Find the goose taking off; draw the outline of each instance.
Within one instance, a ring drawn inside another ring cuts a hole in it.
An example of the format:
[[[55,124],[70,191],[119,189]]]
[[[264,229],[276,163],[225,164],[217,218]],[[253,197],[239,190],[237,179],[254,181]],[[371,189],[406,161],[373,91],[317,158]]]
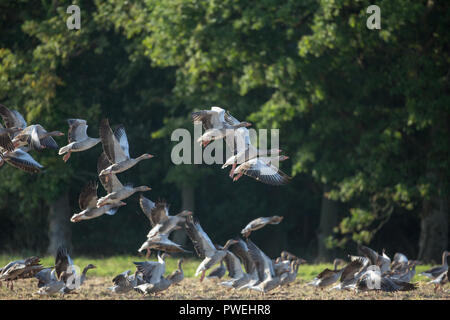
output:
[[[39,173],[44,167],[38,162],[28,153],[26,147],[24,147],[15,149],[13,152],[6,152],[2,154],[0,152],[0,167],[5,162],[14,167],[29,173]]]
[[[261,217],[251,221],[241,232],[242,235],[246,238],[248,238],[252,231],[254,231],[262,228],[268,224],[278,224],[283,220],[283,216],[274,216],[270,217]]]
[[[232,239],[228,240],[224,247],[221,249],[216,249],[208,235],[204,232],[199,222],[197,221],[194,222],[192,216],[187,216],[185,225],[186,231],[194,246],[196,252],[199,257],[203,259],[196,271],[195,276],[201,275],[200,282],[202,282],[205,276],[206,271],[218,263],[224,258],[227,253],[228,247],[232,244],[237,243],[237,241]]]
[[[9,287],[12,291],[14,287],[12,282],[19,279],[24,279],[33,277],[37,273],[43,269],[42,265],[40,265],[40,261],[39,257],[34,256],[23,260],[18,260],[10,262],[6,266],[1,269],[0,276],[0,281],[7,281],[7,288]]]
[[[341,259],[335,259],[333,263],[334,268],[331,271],[328,267],[320,273],[310,282],[308,284],[316,287],[323,288],[333,284],[334,283],[339,280],[344,270],[345,269],[340,269],[338,270],[337,268],[342,261]]]
[[[117,205],[123,200],[131,196],[137,192],[143,192],[151,190],[151,187],[145,186],[133,187],[130,183],[124,186],[119,180],[115,174],[111,173],[105,176],[100,174],[99,178],[101,182],[108,194],[97,201],[97,207],[99,207],[110,204],[111,205]],[[100,172],[107,167],[109,162],[105,153],[102,153],[98,160],[97,167],[97,171]]]
[[[87,130],[88,126],[86,120],[80,119],[68,119],[69,128],[68,133],[68,145],[61,147],[58,153],[60,155],[66,154],[63,157],[64,162],[67,162],[70,157],[72,152],[79,152],[87,150],[91,148],[100,143],[101,139],[99,138],[92,138],[87,135]]]
[[[87,220],[95,218],[100,216],[104,214],[113,215],[116,213],[119,207],[126,205],[127,204],[121,201],[116,204],[106,205],[99,208],[97,207],[97,203],[98,199],[97,195],[98,183],[91,181],[85,186],[79,196],[79,206],[82,211],[79,213],[75,214],[70,218],[71,222],[78,222],[82,220]]]
[[[222,139],[234,135],[234,130],[243,127],[248,127],[252,124],[248,122],[240,122],[235,119],[230,117],[228,112],[225,114],[225,110],[219,107],[214,106],[209,110],[203,110],[192,113],[192,121],[195,123],[202,123],[203,127],[206,131],[197,141],[205,146],[210,142],[214,140]]]
[[[283,185],[289,182],[291,178],[286,174],[276,167],[273,163],[276,161],[283,161],[289,158],[289,157],[283,155],[279,156],[262,157],[254,158],[243,163],[236,168],[234,172],[235,176],[232,181],[238,181],[242,175],[246,175],[253,178],[266,184],[273,185]]]
[[[110,127],[108,119],[103,119],[100,124],[99,132],[103,147],[103,149],[111,164],[111,165],[101,171],[99,176],[107,175],[111,173],[116,174],[127,170],[135,165],[139,162],[145,159],[149,159],[153,157],[153,155],[145,153],[137,158],[131,158],[129,154],[129,145],[124,126],[121,125],[113,132]]]
[[[128,270],[114,277],[112,281],[114,285],[113,286],[108,288],[110,290],[114,293],[126,293],[130,291],[135,287],[144,283],[146,282],[138,275],[138,271],[136,270],[134,274],[130,276],[130,270]]]

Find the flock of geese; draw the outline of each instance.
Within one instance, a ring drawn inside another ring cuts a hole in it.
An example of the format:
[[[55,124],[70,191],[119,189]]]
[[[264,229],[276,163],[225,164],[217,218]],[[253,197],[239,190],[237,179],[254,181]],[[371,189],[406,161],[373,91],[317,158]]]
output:
[[[222,246],[213,242],[191,211],[184,210],[174,216],[169,213],[169,205],[163,201],[154,202],[141,194],[152,189],[147,186],[135,187],[131,184],[122,184],[116,175],[133,167],[142,160],[150,159],[154,155],[144,154],[136,158],[131,158],[125,129],[121,124],[112,131],[107,118],[101,120],[99,127],[99,139],[87,136],[87,122],[81,119],[69,119],[68,144],[58,150],[66,163],[73,152],[80,152],[92,148],[101,142],[103,150],[97,162],[98,177],[107,194],[99,198],[97,193],[98,185],[97,181],[89,181],[81,191],[79,197],[80,212],[73,215],[70,220],[74,222],[96,218],[105,214],[114,215],[134,193],[140,192],[139,204],[145,216],[149,219],[151,227],[146,240],[137,251],[146,251],[146,257],[150,258],[152,250],[157,252],[157,261],[134,262],[136,269],[132,275],[130,269],[114,277],[111,291],[120,294],[134,290],[144,294],[157,294],[184,280],[181,258],[178,262],[178,268],[166,277],[165,258],[171,254],[187,254],[191,252],[169,239],[172,231],[184,229],[191,241],[198,256],[202,260],[194,274],[201,279],[222,279],[228,271],[228,280],[219,282],[221,286],[237,290],[247,289],[265,293],[295,281],[299,267],[305,260],[285,251],[276,259],[269,258],[250,238],[251,233],[269,224],[278,224],[283,220],[283,216],[262,217],[255,219],[242,229],[241,236],[230,239]],[[245,175],[270,185],[284,185],[291,179],[273,164],[288,158],[279,149],[263,150],[251,145],[248,128],[251,123],[239,121],[222,108],[213,107],[209,110],[203,110],[192,113],[192,122],[201,123],[206,132],[196,141],[204,146],[214,140],[223,139],[233,152],[221,168],[232,167],[229,176],[235,181]],[[385,291],[413,290],[416,286],[410,282],[415,273],[415,267],[418,261],[410,261],[402,254],[396,254],[392,263],[385,253],[379,254],[370,248],[359,246],[361,256],[350,256],[350,261],[342,270],[336,267],[345,261],[338,259],[334,261],[334,270],[326,269],[308,284],[322,289],[339,281],[332,289],[380,290]],[[20,113],[0,105],[0,114],[5,125],[0,125],[0,150],[1,166],[5,162],[24,171],[35,173],[44,168],[27,152],[59,148],[53,137],[65,135],[57,131],[47,132],[40,124],[28,125]],[[96,267],[90,263],[79,273],[65,247],[61,246],[57,252],[54,266],[43,268],[38,257],[32,257],[22,260],[12,261],[0,270],[0,286],[4,280],[12,291],[15,279],[38,278],[38,294],[45,295],[74,293],[84,282],[87,271]],[[432,278],[437,288],[448,280],[447,250],[443,255],[443,265],[426,271],[422,274]]]

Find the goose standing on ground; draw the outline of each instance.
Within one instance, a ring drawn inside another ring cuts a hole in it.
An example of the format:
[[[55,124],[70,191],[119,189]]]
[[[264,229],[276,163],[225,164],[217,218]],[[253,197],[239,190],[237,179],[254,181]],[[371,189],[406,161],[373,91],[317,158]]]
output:
[[[252,220],[241,232],[242,235],[246,238],[248,238],[251,232],[262,228],[268,224],[278,224],[282,221],[284,217],[282,216],[274,216],[270,217],[262,217]]]
[[[281,275],[280,280],[280,286],[288,286],[295,281],[298,273],[299,266],[306,261],[302,259],[303,260],[297,259],[299,260],[292,260],[291,263],[291,267],[290,271]]]
[[[126,205],[127,204],[121,201],[116,204],[107,205],[97,208],[97,203],[98,199],[97,194],[98,185],[95,181],[90,181],[84,188],[80,194],[79,199],[79,206],[82,211],[79,213],[73,215],[70,220],[72,222],[78,222],[82,220],[87,220],[95,218],[100,216],[104,214],[113,215],[116,213],[119,207]]]
[[[334,283],[339,280],[344,270],[344,268],[338,270],[337,267],[341,264],[342,260],[340,259],[335,259],[333,263],[333,271],[328,268],[327,268],[320,273],[310,282],[307,284],[317,287],[322,288],[322,289],[333,284]]]
[[[182,258],[178,260],[177,266],[178,268],[171,273],[167,278],[171,283],[172,284],[177,284],[181,282],[184,278],[184,273],[182,268],[182,264],[184,260]]]
[[[97,207],[99,207],[110,204],[115,205],[119,204],[121,200],[123,200],[131,196],[137,192],[143,192],[151,190],[151,187],[146,186],[133,187],[130,183],[124,186],[119,180],[115,174],[111,173],[105,176],[104,175],[98,176],[101,182],[108,194],[97,201]],[[106,153],[102,153],[98,159],[97,168],[98,172],[101,172],[107,166],[109,162],[105,154]]]
[[[431,283],[435,284],[434,292],[435,290],[435,292],[444,285],[449,282],[449,274],[448,270],[444,272],[440,274],[440,275],[430,282]]]
[[[114,134],[110,127],[108,119],[102,119],[100,126],[99,132],[103,147],[103,149],[111,164],[111,165],[101,171],[99,175],[101,176],[111,174],[111,173],[116,174],[128,170],[142,160],[153,158],[153,155],[145,153],[137,158],[131,158],[129,154],[129,145],[124,126],[120,125],[115,131]]]
[[[0,152],[0,167],[5,162],[14,167],[29,173],[39,173],[44,167],[31,156],[27,151],[28,149],[25,147],[15,149],[13,152],[6,152],[2,154]]]
[[[269,185],[283,185],[289,182],[291,178],[283,172],[273,164],[276,161],[283,161],[289,158],[289,157],[283,155],[279,156],[262,157],[254,158],[245,162],[238,166],[234,172],[235,176],[232,181],[238,181],[243,174]]]
[[[228,248],[231,244],[237,243],[237,241],[233,239],[228,240],[223,249],[216,249],[208,235],[204,232],[199,222],[197,221],[194,222],[192,216],[187,216],[185,226],[186,231],[194,246],[196,252],[199,257],[203,259],[196,271],[195,276],[201,275],[200,282],[202,282],[205,276],[206,271],[222,260],[226,256]]]
[[[64,162],[67,162],[70,157],[72,152],[79,152],[87,150],[91,148],[100,143],[101,139],[99,138],[92,138],[87,135],[87,130],[88,126],[86,120],[80,119],[68,119],[69,128],[68,133],[68,145],[61,147],[58,153],[60,155],[66,154],[63,157]]]
[[[137,271],[140,272],[145,283],[154,284],[158,282],[164,274],[166,269],[166,265],[165,260],[168,255],[169,254],[163,253],[161,256],[158,252],[158,261],[133,262],[136,266]]]
[[[221,139],[234,134],[234,130],[243,127],[248,127],[252,125],[247,122],[240,122],[236,120],[237,123],[232,119],[228,117],[229,113],[226,114],[224,109],[214,106],[209,110],[203,110],[192,113],[192,120],[195,124],[201,122],[205,131],[203,135],[199,138],[198,138],[197,142],[202,143],[204,147],[213,140]]]
[[[448,251],[444,251],[442,255],[442,265],[440,266],[434,267],[421,273],[421,275],[423,275],[433,280],[440,276],[440,275],[448,270],[448,265],[447,258],[450,254],[450,252]]]
[[[365,291],[370,290],[380,290],[385,292],[408,291],[416,289],[416,285],[409,283],[391,279],[380,274],[380,273],[373,270],[368,270],[356,281],[356,289]]]
[[[31,257],[26,259],[13,261],[9,263],[4,267],[3,266],[2,271],[0,274],[0,281],[7,281],[7,288],[9,287],[12,291],[14,287],[12,282],[21,278],[23,279],[33,277],[37,273],[43,269],[42,265],[40,265],[40,261],[39,257]]]

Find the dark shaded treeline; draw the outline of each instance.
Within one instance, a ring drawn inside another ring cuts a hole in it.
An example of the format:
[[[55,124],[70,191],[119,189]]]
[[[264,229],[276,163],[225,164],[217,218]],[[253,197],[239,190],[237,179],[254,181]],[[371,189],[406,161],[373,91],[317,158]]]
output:
[[[439,260],[442,250],[448,247],[449,115],[449,4],[423,1],[381,1],[382,30],[372,31],[365,27],[367,1],[355,4],[308,1],[266,1],[250,5],[243,1],[149,1],[78,2],[82,11],[81,31],[68,31],[66,25],[66,4],[22,2],[0,6],[0,102],[23,113],[29,122],[38,122],[50,130],[67,131],[66,118],[83,118],[89,122],[88,134],[98,137],[98,122],[106,115],[112,125],[122,123],[127,131],[132,156],[147,152],[157,156],[119,175],[120,181],[148,185],[154,189],[144,195],[153,200],[166,199],[174,214],[183,208],[191,209],[214,240],[221,244],[238,233],[251,220],[259,216],[282,215],[286,218],[278,226],[269,226],[252,234],[252,238],[273,256],[286,249],[307,259],[327,259],[355,252],[356,243],[366,243],[391,255],[398,251],[427,260]],[[30,175],[5,165],[0,170],[0,252],[46,252],[65,240],[77,253],[99,255],[136,252],[148,231],[148,222],[140,210],[136,194],[117,214],[75,224],[69,222],[70,215],[78,211],[78,193],[87,181],[96,178],[96,162],[102,148],[98,146],[83,153],[74,153],[66,165],[54,150],[33,155],[47,168],[41,175]],[[280,128],[280,148],[292,158],[282,163],[282,169],[294,176],[290,184],[282,187],[267,186],[246,177],[234,183],[219,165],[173,165],[170,159],[172,131],[178,127],[192,129],[190,111],[217,105],[228,109],[240,120],[250,120],[256,128]],[[177,234],[177,241],[186,241],[182,234]],[[60,147],[66,143],[66,138],[59,138]]]

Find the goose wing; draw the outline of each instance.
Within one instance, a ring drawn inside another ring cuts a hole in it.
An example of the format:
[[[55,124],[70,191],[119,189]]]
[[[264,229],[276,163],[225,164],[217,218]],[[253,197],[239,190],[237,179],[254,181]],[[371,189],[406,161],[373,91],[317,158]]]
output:
[[[107,175],[99,176],[100,181],[104,188],[107,192],[108,194],[117,190],[119,190],[123,188],[122,184],[115,174],[109,174]],[[104,169],[108,167],[111,164],[108,159],[104,151],[100,156],[97,163],[97,169],[98,175]]]
[[[124,140],[126,140],[127,146],[128,144],[125,132],[122,126],[119,126],[117,136],[114,134],[109,124],[108,118],[107,120],[106,118],[101,121],[99,130],[99,134],[102,142],[104,152],[108,158],[111,163],[118,163],[129,159],[129,156],[127,155],[128,149],[125,150],[121,147],[125,144]],[[121,143],[121,139],[122,141],[122,146]]]
[[[356,273],[360,271],[364,266],[364,260],[355,258],[355,259],[351,261],[348,265],[344,267],[343,271],[340,278],[340,282],[346,282],[351,280],[354,279]]]
[[[242,239],[239,239],[237,243],[231,245],[229,251],[233,252],[242,262],[244,266],[246,273],[250,274],[254,272],[255,268],[255,263],[252,258],[247,245]]]
[[[290,177],[279,169],[270,163],[266,163],[265,161],[260,158],[256,158],[245,162],[238,167],[235,172],[241,172],[250,177],[258,181],[271,185],[283,185],[289,182]]]
[[[265,255],[263,251],[256,246],[250,239],[247,239],[247,245],[251,256],[255,264],[258,274],[260,280],[266,279],[268,277],[275,277],[275,272],[273,266],[272,260]]]
[[[71,268],[73,264],[73,263],[69,255],[68,256],[67,248],[63,246],[60,246],[57,251],[55,262],[55,270],[57,279],[60,280],[66,281],[66,279],[61,279],[61,274],[65,271],[66,273],[70,273],[72,272]]]
[[[227,252],[224,258],[225,264],[230,278],[237,279],[243,277],[244,275],[241,265],[240,261],[231,251],[227,251]]]
[[[215,247],[212,242],[208,235],[204,232],[199,222],[198,221],[194,221],[192,216],[188,216],[186,219],[185,226],[186,231],[194,246],[195,250],[200,258],[212,257],[216,251]]]
[[[85,186],[79,196],[79,205],[81,210],[84,210],[88,208],[95,208],[97,203],[98,198],[97,195],[98,184],[93,181],[89,181]]]
[[[87,130],[88,126],[86,120],[80,119],[68,119],[69,128],[68,133],[68,142],[71,143],[73,142],[86,140],[88,138],[87,134]]]
[[[0,115],[2,118],[5,124],[6,128],[10,128],[14,127],[23,129],[27,127],[27,124],[22,115],[16,110],[11,110],[7,108],[7,107],[1,104],[0,105]]]
[[[128,285],[129,281],[128,280],[128,275],[130,274],[130,270],[127,270],[122,273],[114,277],[112,281],[114,284],[115,285],[123,287]]]
[[[13,152],[10,152],[3,156],[6,162],[15,167],[24,171],[32,173],[37,173],[41,171],[44,167],[39,163],[29,154],[22,149],[17,149]]]

